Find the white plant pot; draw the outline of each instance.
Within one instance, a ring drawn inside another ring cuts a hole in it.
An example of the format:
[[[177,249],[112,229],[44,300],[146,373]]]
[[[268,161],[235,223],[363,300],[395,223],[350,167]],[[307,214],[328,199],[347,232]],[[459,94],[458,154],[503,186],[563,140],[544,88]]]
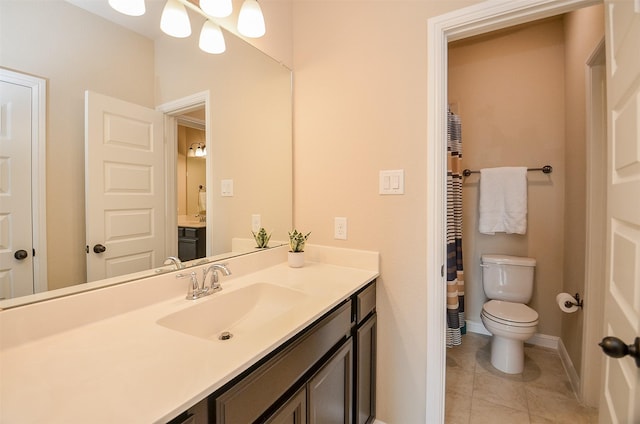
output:
[[[290,267],[297,268],[303,267],[304,263],[304,252],[295,252],[289,251],[288,254],[288,263]]]

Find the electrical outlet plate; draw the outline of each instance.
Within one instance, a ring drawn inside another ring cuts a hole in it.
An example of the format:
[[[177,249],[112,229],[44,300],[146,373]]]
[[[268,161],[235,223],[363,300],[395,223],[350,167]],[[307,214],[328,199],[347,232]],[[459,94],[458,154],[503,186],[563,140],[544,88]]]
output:
[[[257,232],[260,230],[261,226],[261,215],[257,214],[253,214],[252,217],[252,230],[253,232]]]
[[[334,237],[335,239],[346,240],[347,238],[347,218],[345,217],[335,217],[334,220]]]

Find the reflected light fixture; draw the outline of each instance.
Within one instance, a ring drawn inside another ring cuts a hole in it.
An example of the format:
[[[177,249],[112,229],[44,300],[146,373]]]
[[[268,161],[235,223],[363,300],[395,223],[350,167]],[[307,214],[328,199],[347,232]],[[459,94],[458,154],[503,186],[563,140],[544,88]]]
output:
[[[119,12],[131,16],[140,16],[144,15],[146,11],[145,6],[144,0],[108,0],[109,5],[114,9]]]
[[[244,36],[252,38],[258,38],[264,35],[266,31],[264,19],[260,6],[256,0],[245,0],[239,13],[238,24],[238,31]]]
[[[232,0],[200,0],[199,3],[201,9],[209,16],[222,18],[231,15],[233,8],[232,4]]]
[[[194,143],[189,147],[188,156],[189,157],[197,157],[201,158],[206,156],[206,147],[207,146],[202,143]],[[198,146],[195,148],[194,150],[194,146]]]
[[[226,49],[224,37],[220,27],[213,18],[221,18],[229,16],[233,9],[232,0],[199,0],[200,7],[188,0],[167,0],[162,13],[160,26],[163,32],[171,36],[179,38],[185,38],[191,36],[191,25],[187,8],[206,18],[200,34],[199,43],[200,49],[207,53],[216,54],[223,53]],[[241,35],[251,38],[259,38],[266,33],[265,23],[261,8],[256,0],[244,0],[239,14],[237,28]],[[109,5],[118,12],[133,16],[139,16],[145,14],[145,5],[144,0],[108,0]]]
[[[225,41],[220,27],[216,24],[209,20],[207,20],[204,24],[200,33],[199,44],[200,49],[207,53],[216,54],[223,53],[226,49]]]
[[[162,31],[171,36],[179,38],[185,38],[191,35],[191,27],[189,18],[185,6],[177,0],[168,0],[162,12],[160,26]]]

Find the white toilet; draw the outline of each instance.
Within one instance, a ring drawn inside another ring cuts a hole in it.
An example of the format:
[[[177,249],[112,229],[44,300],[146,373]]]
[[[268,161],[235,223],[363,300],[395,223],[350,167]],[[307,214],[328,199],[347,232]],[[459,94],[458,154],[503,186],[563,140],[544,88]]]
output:
[[[530,301],[533,291],[533,279],[536,262],[533,258],[489,254],[481,256],[482,277],[484,292],[490,300],[483,305],[481,319],[486,329],[492,334],[491,347],[491,362],[493,366],[504,373],[517,374],[523,372],[524,358],[524,342],[536,333],[538,321],[538,313],[525,304]]]

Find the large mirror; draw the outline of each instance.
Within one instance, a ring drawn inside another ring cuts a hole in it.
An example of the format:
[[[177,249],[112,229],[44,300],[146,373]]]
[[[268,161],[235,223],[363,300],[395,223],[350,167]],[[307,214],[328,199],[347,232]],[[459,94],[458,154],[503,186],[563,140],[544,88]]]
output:
[[[148,1],[146,16],[121,18],[128,28],[97,15],[93,9],[105,8],[107,0],[0,0],[0,67],[46,80],[46,204],[37,206],[46,214],[46,284],[39,283],[55,295],[96,287],[96,283],[87,284],[87,246],[85,206],[85,90],[153,109],[196,95],[201,104],[184,108],[184,113],[199,109],[206,134],[206,256],[217,260],[254,250],[251,232],[257,215],[262,227],[273,233],[271,247],[285,240],[292,224],[292,178],[291,71],[241,39],[224,30],[227,51],[221,55],[211,55],[198,50],[198,37],[203,18],[190,12],[193,34],[187,39],[174,39],[158,31],[162,2]],[[157,186],[167,188],[167,235],[166,255],[178,255],[178,215],[187,209],[178,204],[177,184],[188,179],[178,175],[180,159],[185,152],[178,144],[177,137],[181,114],[175,110],[165,113],[165,130],[176,139],[167,143],[167,179]],[[154,272],[166,258],[157,257],[148,272],[111,279],[107,283],[125,281]],[[0,302],[0,308],[50,297],[38,294]],[[233,195],[223,192],[231,180]],[[31,179],[26,169],[22,178]]]

